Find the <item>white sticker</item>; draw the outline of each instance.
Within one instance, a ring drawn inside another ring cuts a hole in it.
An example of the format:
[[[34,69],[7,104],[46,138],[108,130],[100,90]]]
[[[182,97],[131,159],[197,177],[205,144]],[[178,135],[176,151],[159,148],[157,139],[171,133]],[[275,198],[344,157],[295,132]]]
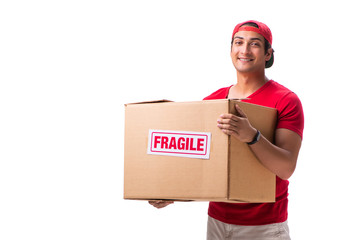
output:
[[[205,159],[209,159],[210,155],[210,151],[211,133],[198,132],[178,131],[153,130],[149,130],[148,154],[161,155],[183,157]]]

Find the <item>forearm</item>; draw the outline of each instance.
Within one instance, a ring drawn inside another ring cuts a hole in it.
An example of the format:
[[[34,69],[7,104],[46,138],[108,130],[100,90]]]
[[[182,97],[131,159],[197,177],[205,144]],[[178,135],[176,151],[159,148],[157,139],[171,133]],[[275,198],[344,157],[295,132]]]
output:
[[[266,138],[262,136],[259,141],[255,144],[249,146],[250,148],[261,163],[268,169],[282,179],[289,179],[295,170],[298,156],[301,145],[301,137],[295,133],[289,130],[285,129],[277,129],[275,135],[275,144],[269,142]]]
[[[262,136],[259,141],[255,144],[249,146],[250,148],[261,163],[268,169],[279,177],[283,179],[288,179],[293,173],[296,167],[297,157],[298,154],[285,149],[281,148],[270,142],[264,137]]]
[[[279,177],[283,179],[289,179],[295,169],[298,155],[301,145],[302,138],[296,133],[287,129],[280,128],[275,131],[275,142],[274,144],[268,141],[265,137],[261,136],[258,142],[249,146],[255,155],[264,166]],[[252,141],[257,131],[254,127],[252,127],[246,116],[236,104],[236,108],[240,116],[236,116],[232,114],[222,114],[218,120],[218,127],[226,134],[233,136],[241,142],[248,143]]]

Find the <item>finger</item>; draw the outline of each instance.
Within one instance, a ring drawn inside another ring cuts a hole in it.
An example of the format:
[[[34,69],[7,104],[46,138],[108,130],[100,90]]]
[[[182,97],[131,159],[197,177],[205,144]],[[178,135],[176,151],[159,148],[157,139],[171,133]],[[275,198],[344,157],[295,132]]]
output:
[[[217,126],[222,129],[228,129],[237,130],[238,128],[238,122],[236,122],[230,119],[221,119],[217,121]]]
[[[218,123],[217,125],[220,129],[221,130],[226,133],[228,134],[232,134],[231,135],[235,133],[235,135],[238,131],[238,130],[237,126],[236,126],[229,124],[220,124]]]
[[[220,129],[222,130],[226,130],[229,135],[239,134],[238,133],[238,129],[236,127],[230,125],[226,126]]]
[[[163,208],[173,203],[173,202],[168,201],[164,201],[160,203],[155,206],[155,207],[159,209],[162,208]]]
[[[162,203],[162,201],[156,200],[150,200],[152,201],[148,201],[149,204],[155,207]]]
[[[221,129],[222,132],[226,134],[231,136],[236,134],[236,132],[230,129]]]
[[[220,119],[230,119],[236,121],[238,121],[237,116],[232,114],[221,114],[220,117]]]
[[[244,113],[238,104],[236,104],[235,107],[237,111],[238,112],[240,117],[247,118],[246,114]]]
[[[231,119],[223,119],[221,118],[217,120],[218,125],[219,124],[230,125],[236,126],[238,121],[239,120]]]
[[[237,127],[236,123],[235,123],[231,121],[218,121],[217,126],[222,129],[228,129],[233,128],[231,129],[236,129]]]
[[[163,203],[158,203],[160,204],[156,204],[153,206],[159,209],[165,207],[165,204]]]
[[[159,209],[165,207],[170,204],[174,203],[174,201],[170,201],[158,200],[152,200],[147,202],[149,203],[149,204]]]

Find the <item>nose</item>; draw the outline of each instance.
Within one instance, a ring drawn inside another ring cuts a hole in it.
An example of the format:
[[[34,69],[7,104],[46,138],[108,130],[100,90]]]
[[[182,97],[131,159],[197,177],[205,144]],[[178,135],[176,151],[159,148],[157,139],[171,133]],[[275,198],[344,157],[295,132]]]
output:
[[[249,53],[250,51],[250,45],[247,43],[246,43],[242,45],[240,51],[241,53],[245,55]]]

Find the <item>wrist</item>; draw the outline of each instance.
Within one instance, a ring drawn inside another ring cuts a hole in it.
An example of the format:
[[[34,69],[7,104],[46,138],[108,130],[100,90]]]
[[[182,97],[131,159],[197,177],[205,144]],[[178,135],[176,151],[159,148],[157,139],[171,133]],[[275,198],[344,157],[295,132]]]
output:
[[[256,132],[253,138],[250,142],[247,142],[248,145],[252,145],[256,143],[260,140],[261,135],[260,131],[255,129],[256,131]]]

